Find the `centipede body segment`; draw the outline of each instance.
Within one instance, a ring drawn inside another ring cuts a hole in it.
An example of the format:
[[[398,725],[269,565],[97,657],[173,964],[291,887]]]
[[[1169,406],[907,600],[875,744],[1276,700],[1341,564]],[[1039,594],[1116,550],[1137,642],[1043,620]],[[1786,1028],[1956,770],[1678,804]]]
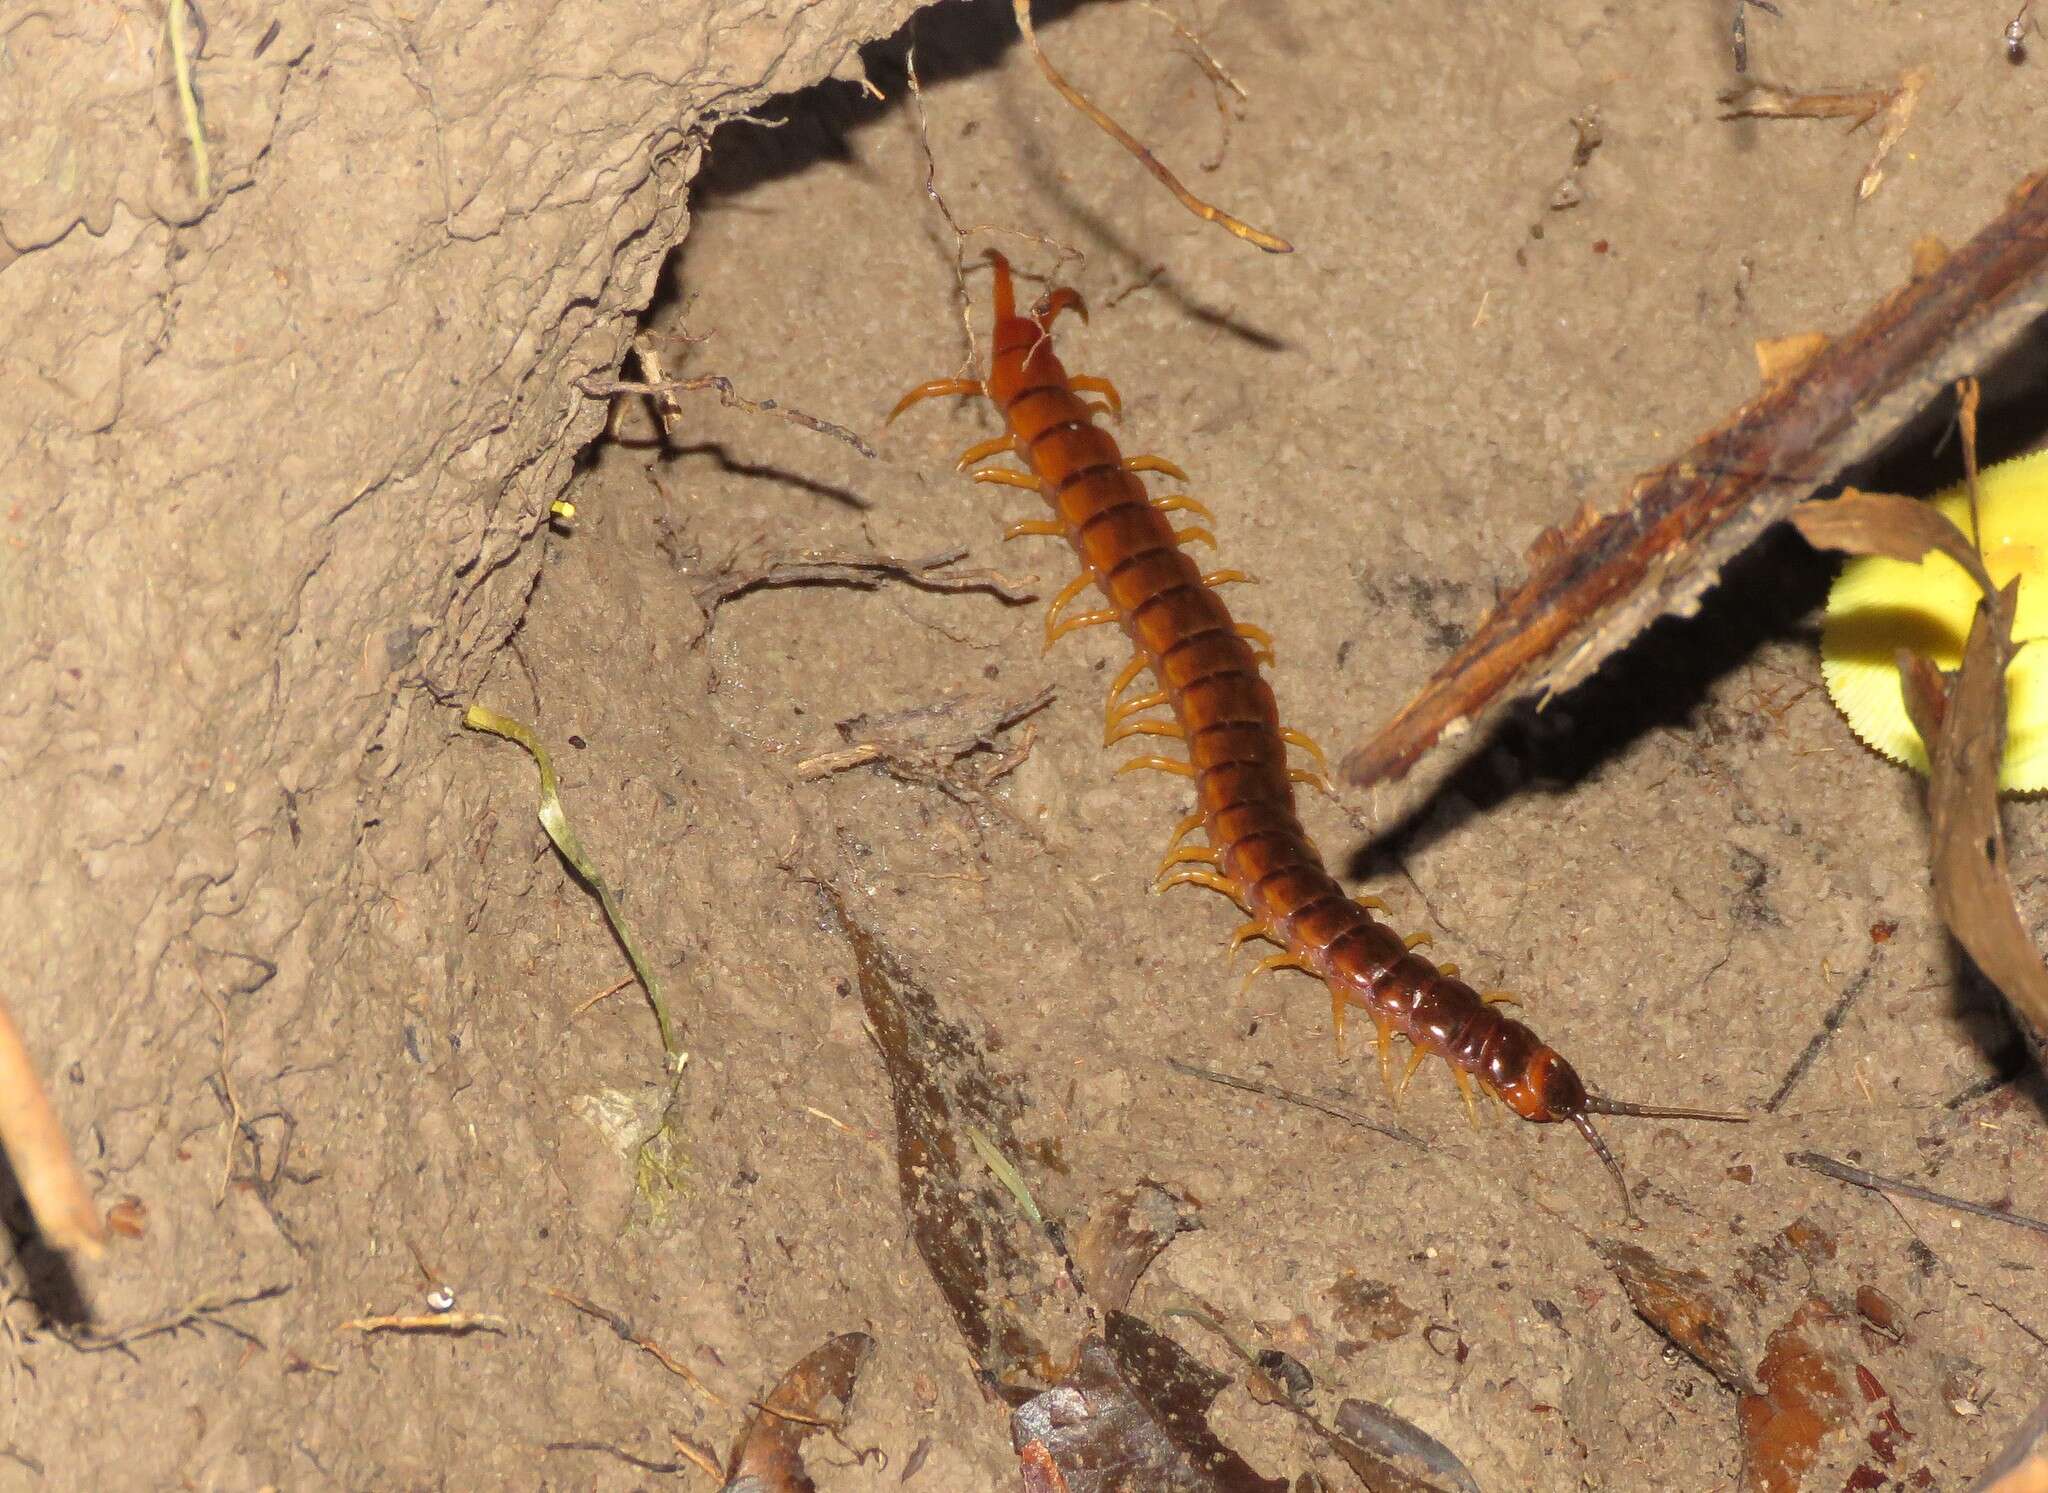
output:
[[[1404,1037],[1413,1047],[1403,1083],[1432,1054],[1446,1061],[1470,1109],[1474,1085],[1526,1120],[1574,1124],[1621,1185],[1624,1205],[1633,1212],[1620,1168],[1589,1121],[1597,1113],[1740,1120],[1740,1115],[1626,1104],[1590,1094],[1568,1061],[1500,1008],[1504,996],[1484,995],[1414,950],[1426,937],[1405,938],[1371,915],[1377,900],[1351,898],[1327,869],[1296,811],[1295,786],[1324,779],[1293,760],[1290,747],[1321,763],[1321,753],[1305,735],[1284,725],[1259,663],[1272,657],[1268,635],[1235,619],[1216,588],[1250,579],[1238,570],[1202,570],[1188,548],[1215,538],[1203,524],[1208,508],[1185,494],[1153,495],[1141,473],[1186,480],[1179,466],[1157,455],[1126,456],[1096,416],[1120,411],[1121,398],[1107,379],[1069,374],[1054,351],[1050,329],[1057,314],[1082,304],[1072,289],[1054,289],[1028,314],[1018,314],[1009,264],[994,252],[994,343],[987,378],[933,380],[906,393],[889,418],[930,397],[982,394],[1000,411],[1005,434],[969,448],[962,469],[1009,454],[1025,467],[977,466],[975,481],[1030,489],[1044,497],[1052,516],[1013,522],[1004,537],[1062,536],[1078,556],[1082,571],[1048,609],[1046,645],[1080,628],[1116,623],[1134,646],[1133,656],[1113,682],[1106,707],[1105,742],[1140,736],[1181,743],[1186,757],[1147,753],[1118,770],[1155,769],[1190,778],[1197,805],[1174,832],[1155,886],[1199,885],[1229,896],[1246,914],[1230,945],[1262,937],[1280,949],[1253,969],[1301,969],[1326,983],[1340,1048],[1349,1011],[1361,1008],[1375,1024],[1382,1073],[1391,1085],[1392,1038]],[[1091,583],[1101,604],[1075,610]],[[1184,843],[1199,828],[1207,845]],[[1148,672],[1152,687],[1131,693]]]

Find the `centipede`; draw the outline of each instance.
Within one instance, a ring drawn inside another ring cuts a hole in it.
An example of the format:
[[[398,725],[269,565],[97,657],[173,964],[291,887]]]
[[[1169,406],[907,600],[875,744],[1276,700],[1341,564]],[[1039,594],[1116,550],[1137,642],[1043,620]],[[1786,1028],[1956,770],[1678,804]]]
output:
[[[1122,397],[1110,379],[1068,372],[1053,347],[1052,323],[1064,311],[1087,312],[1077,290],[1057,286],[1020,315],[1011,266],[992,250],[994,321],[986,377],[935,378],[908,391],[890,411],[890,423],[925,399],[984,397],[1002,417],[1003,433],[970,446],[957,465],[977,482],[1034,491],[1052,511],[1008,524],[1003,538],[1064,538],[1081,570],[1053,599],[1045,617],[1045,647],[1083,628],[1118,625],[1133,649],[1111,686],[1105,708],[1104,745],[1134,738],[1180,743],[1186,757],[1147,753],[1123,762],[1117,772],[1158,771],[1191,780],[1195,806],[1175,828],[1155,876],[1154,891],[1197,885],[1229,897],[1246,917],[1229,938],[1231,954],[1253,939],[1277,946],[1248,973],[1299,970],[1325,983],[1340,1056],[1349,1014],[1362,1009],[1373,1021],[1382,1080],[1398,1096],[1429,1056],[1445,1061],[1476,1126],[1475,1089],[1529,1123],[1573,1125],[1614,1180],[1628,1218],[1637,1218],[1626,1175],[1591,1119],[1597,1115],[1736,1122],[1748,1116],[1726,1111],[1632,1103],[1593,1093],[1563,1056],[1501,1007],[1520,1002],[1502,990],[1483,993],[1419,952],[1429,934],[1403,935],[1373,915],[1386,907],[1375,897],[1352,897],[1328,869],[1298,813],[1297,787],[1329,787],[1323,753],[1309,736],[1284,724],[1262,666],[1275,662],[1270,634],[1235,618],[1218,590],[1252,579],[1235,568],[1203,570],[1188,550],[1197,543],[1215,549],[1212,510],[1184,492],[1154,493],[1145,476],[1190,481],[1179,465],[1157,454],[1126,455],[1099,417],[1121,418]],[[1411,1048],[1398,1088],[1391,1067],[1396,1037]],[[1099,605],[1074,609],[1091,585]]]

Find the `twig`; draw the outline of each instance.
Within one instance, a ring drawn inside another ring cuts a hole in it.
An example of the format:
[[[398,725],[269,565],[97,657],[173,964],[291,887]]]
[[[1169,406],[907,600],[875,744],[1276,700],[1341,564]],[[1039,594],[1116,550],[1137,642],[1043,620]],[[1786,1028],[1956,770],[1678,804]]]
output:
[[[676,1359],[652,1339],[638,1332],[628,1320],[589,1301],[549,1285],[544,1288],[547,1294],[576,1310],[607,1324],[620,1339],[646,1352],[666,1369],[681,1379],[702,1395],[715,1403],[724,1404],[723,1399],[707,1385],[685,1364]]]
[[[1166,1058],[1168,1067],[1187,1076],[1253,1093],[1319,1112],[1396,1140],[1427,1149],[1424,1141],[1404,1129],[1376,1121],[1341,1106],[1277,1086],[1204,1068],[1173,1058]]]
[[[82,1352],[99,1352],[123,1348],[133,1343],[190,1326],[213,1326],[262,1348],[262,1339],[222,1317],[223,1312],[280,1297],[291,1288],[286,1284],[274,1284],[247,1293],[198,1298],[164,1315],[134,1325],[103,1332],[81,1327],[58,1327],[56,1332],[70,1346]]]
[[[337,1325],[336,1332],[358,1331],[367,1334],[382,1331],[423,1332],[450,1335],[464,1335],[473,1331],[509,1333],[511,1321],[502,1315],[487,1313],[446,1312],[373,1315],[347,1320]]]
[[[1254,227],[1192,194],[1152,152],[1063,78],[1051,63],[1037,40],[1030,16],[1030,0],[1013,0],[1013,9],[1020,31],[1043,75],[1063,98],[1122,146],[1175,195],[1188,211],[1269,253],[1292,253],[1292,243]]]
[[[1356,788],[1389,782],[1408,772],[1430,747],[1451,734],[1479,734],[1504,712],[1510,690],[1552,696],[1578,683],[1658,616],[1690,607],[1730,559],[1816,487],[1870,453],[1960,373],[1989,362],[2048,310],[2048,175],[2023,182],[2002,214],[1938,267],[1895,291],[1797,373],[1744,406],[1673,461],[1633,483],[1626,507],[1604,516],[1588,508],[1531,547],[1530,578],[1479,622],[1464,645],[1384,727],[1356,743],[1340,767],[1341,777]],[[1396,815],[1428,794],[1435,782],[1418,781],[1377,805],[1380,815]]]
[[[627,394],[655,399],[664,412],[664,426],[677,411],[674,399],[675,394],[716,390],[723,405],[750,413],[768,415],[847,443],[871,461],[878,456],[874,448],[853,430],[769,399],[756,401],[737,395],[727,375],[705,374],[683,379],[642,382],[603,378],[592,373],[577,381],[575,387],[588,397],[609,399]],[[649,361],[648,351],[635,344],[644,367]]]
[[[706,617],[705,632],[719,607],[745,594],[761,588],[815,585],[842,585],[871,590],[885,580],[899,580],[925,590],[937,592],[982,591],[1016,604],[1031,600],[1038,594],[1025,581],[992,569],[948,570],[969,552],[963,547],[920,558],[824,551],[807,551],[775,558],[745,569],[730,568],[718,573],[696,588],[695,599]]]
[[[41,1237],[53,1247],[97,1258],[102,1254],[106,1231],[75,1159],[60,1120],[36,1072],[20,1030],[5,1002],[0,1000],[0,1140]]]
[[[1881,1193],[1904,1197],[2048,1235],[2048,1221],[2040,1220],[1991,1205],[1972,1202],[1906,1182],[1887,1178],[1813,1152],[1793,1152],[1786,1155],[1787,1162],[1815,1171],[1839,1181]]]
[[[644,1471],[660,1474],[676,1474],[695,1462],[693,1457],[690,1463],[680,1462],[661,1463],[639,1457],[611,1444],[595,1441],[565,1441],[546,1443],[542,1449],[546,1452],[595,1452],[608,1455]]]

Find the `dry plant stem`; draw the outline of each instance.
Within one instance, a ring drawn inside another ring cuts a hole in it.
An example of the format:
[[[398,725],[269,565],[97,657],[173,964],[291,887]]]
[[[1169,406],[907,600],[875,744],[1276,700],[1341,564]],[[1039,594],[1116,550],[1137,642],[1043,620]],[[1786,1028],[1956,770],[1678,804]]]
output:
[[[1152,152],[1064,79],[1051,63],[1038,42],[1030,19],[1030,0],[1013,0],[1013,9],[1020,31],[1040,70],[1057,92],[1072,106],[1120,144],[1178,198],[1188,211],[1269,253],[1292,253],[1292,243],[1259,229],[1204,201],[1188,190]]]
[[[39,1079],[8,1005],[0,1000],[0,1141],[41,1236],[52,1247],[99,1258],[105,1239],[104,1223],[93,1203],[59,1119]]]
[[[1426,1148],[1426,1143],[1406,1130],[1374,1120],[1341,1106],[1277,1086],[1200,1067],[1177,1059],[1166,1058],[1167,1065],[1175,1071],[1190,1077],[1260,1095],[1321,1113],[1400,1142]]]
[[[662,410],[665,430],[681,415],[673,396],[682,393],[716,390],[723,405],[750,413],[768,415],[847,443],[869,460],[875,459],[877,453],[861,436],[847,428],[793,408],[783,406],[773,399],[755,401],[736,394],[729,378],[719,374],[704,374],[685,379],[637,382],[588,376],[576,382],[577,389],[589,397],[607,399],[627,395],[655,399]],[[649,355],[642,352],[643,365]]]
[[[382,1331],[420,1332],[458,1335],[479,1331],[509,1333],[511,1321],[501,1314],[448,1312],[376,1315],[347,1320],[337,1325],[337,1332],[357,1331],[367,1334]]]
[[[642,1350],[704,1397],[715,1403],[724,1403],[722,1398],[699,1378],[689,1367],[676,1359],[652,1339],[638,1332],[627,1319],[570,1293],[551,1286],[546,1288],[547,1294],[576,1310],[606,1324],[622,1340]]]
[[[1531,578],[1479,623],[1469,640],[1385,726],[1358,741],[1340,767],[1342,778],[1367,788],[1400,778],[1446,735],[1487,727],[1514,691],[1553,695],[1573,686],[1661,614],[1690,612],[1725,563],[1815,487],[1870,453],[1953,378],[1989,362],[2048,309],[2048,176],[2022,183],[2006,211],[1936,269],[1887,296],[1849,333],[1818,354],[1806,368],[1741,408],[1678,459],[1635,482],[1627,507],[1606,517],[1587,510],[1531,547]],[[1422,780],[1380,809],[1389,815],[1422,798],[1433,784]]]
[[[1796,1152],[1787,1154],[1786,1161],[1845,1183],[1884,1194],[1912,1199],[1959,1212],[1996,1221],[2041,1234],[2048,1234],[2048,1222],[1990,1205],[1973,1202],[1906,1182],[1885,1177],[1814,1152]]]
[[[86,1328],[58,1328],[58,1333],[70,1347],[86,1353],[128,1348],[130,1344],[190,1326],[213,1326],[251,1343],[262,1343],[255,1335],[225,1319],[224,1313],[238,1307],[259,1303],[284,1295],[291,1287],[278,1283],[247,1292],[198,1298],[165,1314],[134,1325],[102,1332]]]
[[[760,588],[815,585],[844,585],[870,589],[891,578],[934,592],[982,591],[1017,604],[1037,597],[1027,582],[992,569],[949,570],[969,552],[963,547],[920,558],[811,550],[772,559],[745,569],[730,569],[716,574],[696,589],[695,598],[708,623],[720,606]]]

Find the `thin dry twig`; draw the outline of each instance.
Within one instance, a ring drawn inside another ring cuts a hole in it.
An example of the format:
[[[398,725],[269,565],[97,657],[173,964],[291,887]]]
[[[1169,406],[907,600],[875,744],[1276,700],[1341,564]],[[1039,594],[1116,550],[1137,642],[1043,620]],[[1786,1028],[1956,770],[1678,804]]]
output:
[[[1169,1067],[1187,1076],[1257,1094],[1290,1104],[1310,1109],[1401,1142],[1425,1148],[1425,1142],[1405,1129],[1380,1122],[1339,1105],[1277,1086],[1204,1068],[1173,1058],[1166,1058]]]
[[[82,1352],[98,1352],[126,1348],[133,1343],[188,1327],[215,1327],[262,1348],[262,1340],[253,1333],[224,1318],[227,1311],[283,1296],[291,1287],[275,1283],[248,1292],[206,1296],[195,1299],[164,1314],[133,1325],[102,1331],[86,1327],[60,1326],[55,1331],[70,1346]]]
[[[1722,93],[1723,120],[1743,118],[1794,119],[1851,118],[1856,129],[1883,114],[1884,120],[1873,155],[1857,187],[1858,200],[1867,200],[1882,183],[1886,160],[1909,125],[1928,76],[1925,69],[1907,69],[1891,87],[1850,90],[1801,91],[1770,84],[1749,84]]]
[[[1200,169],[1209,173],[1220,169],[1229,146],[1233,121],[1227,94],[1235,94],[1240,102],[1249,100],[1248,91],[1224,68],[1194,31],[1152,0],[1137,0],[1138,6],[1158,16],[1192,52],[1192,59],[1213,84],[1212,93],[1221,125],[1221,138],[1214,154],[1200,163]]]
[[[963,249],[968,238],[976,233],[1001,234],[1050,249],[1060,264],[1085,262],[1086,255],[1077,248],[1051,236],[987,222],[961,226],[937,185],[937,165],[930,141],[928,119],[913,46],[909,50],[906,65],[920,150],[926,166],[923,189],[954,237],[953,272],[967,355],[959,370],[962,376],[977,376],[982,363],[972,317],[972,302],[966,287],[967,260]]]
[[[806,551],[775,557],[744,568],[727,567],[696,586],[695,599],[705,616],[703,635],[708,632],[719,607],[757,589],[817,585],[838,585],[872,590],[886,580],[897,580],[931,592],[984,592],[1014,604],[1036,599],[1030,578],[1018,578],[990,568],[949,569],[969,553],[964,546],[928,556],[915,558],[836,551]]]
[[[1881,1193],[1908,1198],[2047,1235],[2048,1222],[2019,1214],[1998,1206],[1973,1202],[1903,1181],[1891,1179],[1814,1152],[1793,1152],[1786,1155],[1788,1163],[1806,1168],[1845,1183]]]
[[[932,703],[875,717],[861,716],[839,724],[840,732],[852,743],[847,749],[820,754],[797,764],[798,778],[813,780],[876,761],[903,780],[960,789],[953,769],[962,759],[981,751],[995,752],[998,736],[1048,705],[1056,692],[1049,686],[1026,698],[950,695]],[[1031,746],[1028,739],[1007,753],[999,752],[970,786],[983,789],[1018,765]]]
[[[643,1471],[657,1474],[670,1475],[682,1472],[688,1464],[681,1462],[662,1463],[639,1457],[613,1444],[592,1440],[546,1442],[541,1449],[548,1453],[571,1452],[593,1452],[607,1455]],[[714,1467],[712,1476],[718,1475]]]
[[[52,1247],[98,1258],[104,1250],[105,1227],[88,1191],[59,1118],[35,1070],[21,1032],[4,1000],[0,1000],[0,1140],[40,1235]]]
[[[1066,80],[1052,64],[1037,40],[1030,16],[1030,0],[1013,0],[1013,12],[1027,46],[1050,85],[1073,107],[1119,143],[1175,196],[1188,211],[1269,253],[1292,253],[1292,243],[1255,227],[1218,208],[1190,192],[1152,152]]]
[[[499,1314],[459,1312],[413,1313],[374,1315],[347,1320],[337,1325],[336,1332],[358,1331],[367,1334],[383,1331],[421,1332],[461,1336],[476,1331],[509,1333],[512,1324],[508,1318]]]
[[[544,1288],[547,1294],[580,1312],[604,1323],[611,1328],[620,1339],[642,1350],[699,1393],[715,1403],[724,1404],[723,1399],[686,1365],[672,1356],[653,1339],[637,1331],[628,1319],[568,1292],[550,1286]]]
[[[650,378],[644,382],[609,379],[592,373],[577,381],[575,387],[587,397],[609,399],[621,396],[638,396],[652,399],[661,412],[664,429],[672,431],[674,422],[682,416],[675,395],[715,389],[723,406],[750,413],[767,415],[846,443],[871,461],[878,455],[872,446],[853,430],[770,399],[754,401],[736,393],[728,376],[712,373],[677,380],[664,377],[659,357],[644,337],[633,344],[637,360]]]

